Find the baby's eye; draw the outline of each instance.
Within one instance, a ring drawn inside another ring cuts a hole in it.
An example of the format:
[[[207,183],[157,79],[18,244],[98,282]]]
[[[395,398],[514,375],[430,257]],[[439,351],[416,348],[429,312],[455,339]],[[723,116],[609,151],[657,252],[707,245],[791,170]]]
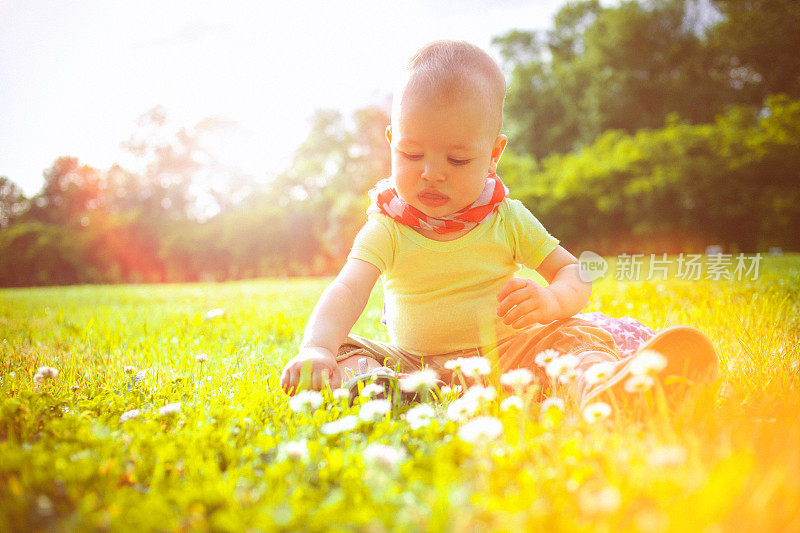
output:
[[[464,159],[448,158],[448,161],[452,164],[456,166],[462,166],[467,164],[472,160],[468,159]]]
[[[422,159],[423,155],[421,154],[413,154],[401,151],[400,153],[406,158],[410,160],[415,161]]]

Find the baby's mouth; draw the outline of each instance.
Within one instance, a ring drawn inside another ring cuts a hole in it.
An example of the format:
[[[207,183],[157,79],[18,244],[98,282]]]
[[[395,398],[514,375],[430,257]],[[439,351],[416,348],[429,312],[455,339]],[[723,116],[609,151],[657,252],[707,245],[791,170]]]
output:
[[[434,207],[443,205],[449,201],[449,197],[437,191],[438,190],[427,188],[417,195],[420,202],[427,206]]]

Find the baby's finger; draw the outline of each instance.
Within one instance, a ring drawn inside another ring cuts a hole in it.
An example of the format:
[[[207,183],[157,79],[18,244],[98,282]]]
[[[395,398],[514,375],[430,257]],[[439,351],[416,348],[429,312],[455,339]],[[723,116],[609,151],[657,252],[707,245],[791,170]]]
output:
[[[542,318],[540,309],[537,308],[522,316],[510,325],[515,329],[521,329],[533,325],[540,323]]]
[[[331,372],[330,384],[331,388],[340,387],[342,383],[342,375],[338,365]]]
[[[286,385],[284,389],[288,395],[292,395],[295,393],[298,381],[297,376],[297,368],[293,366],[287,370],[286,379]]]
[[[510,325],[515,329],[521,329],[538,323],[538,320],[536,318],[536,314],[532,313],[520,318]]]
[[[525,279],[519,278],[512,278],[501,288],[497,295],[497,299],[499,303],[510,294],[528,285]]]
[[[497,314],[501,316],[505,315],[510,309],[519,304],[528,298],[528,291],[524,288],[520,288],[506,296],[500,303],[497,309]]]
[[[536,291],[531,289],[531,286],[527,285],[515,291],[508,295],[499,305],[497,311],[498,316],[504,316],[513,307],[529,300],[537,301],[537,295]]]
[[[508,325],[512,324],[520,318],[525,316],[536,310],[539,305],[537,301],[533,300],[526,300],[509,311],[503,318],[503,322]]]
[[[318,386],[317,391],[327,387],[330,387],[330,370],[326,368],[322,368],[317,375],[318,379]]]

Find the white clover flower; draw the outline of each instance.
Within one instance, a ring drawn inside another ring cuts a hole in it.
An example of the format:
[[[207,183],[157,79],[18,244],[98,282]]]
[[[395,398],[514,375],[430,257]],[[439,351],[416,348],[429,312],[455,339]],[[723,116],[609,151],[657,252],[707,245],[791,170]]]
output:
[[[369,399],[371,399],[380,394],[384,393],[385,391],[384,387],[376,383],[371,383],[364,386],[360,393],[360,396]]]
[[[465,360],[466,359],[462,357],[457,357],[459,358],[449,360],[444,363],[444,368],[453,371],[460,370]]]
[[[167,404],[160,408],[159,408],[158,412],[160,416],[168,416],[176,414],[181,411],[182,404],[180,402],[171,403]]]
[[[135,367],[130,365],[128,365],[123,368],[124,373],[129,375],[134,373],[135,369]]]
[[[315,410],[321,406],[323,402],[323,398],[320,392],[312,390],[301,390],[289,400],[289,407],[293,412],[298,413],[307,409],[312,411]]]
[[[478,408],[478,405],[474,398],[467,397],[463,397],[453,401],[448,407],[446,414],[446,417],[451,420],[456,422],[460,422],[465,420],[471,416],[474,415]]]
[[[420,404],[408,410],[405,415],[406,421],[411,428],[411,429],[415,430],[429,425],[435,414],[434,408],[426,404]]]
[[[394,467],[407,458],[407,454],[404,449],[382,444],[373,443],[369,445],[364,449],[363,456],[366,461],[379,465],[386,468],[390,468]]]
[[[438,375],[436,371],[430,368],[426,368],[411,374],[407,377],[400,379],[400,386],[403,391],[410,392],[423,392],[435,388],[438,382]]]
[[[38,383],[43,381],[45,379],[43,375],[38,373],[36,373],[33,377],[34,382]]]
[[[687,454],[686,449],[678,445],[673,445],[671,446],[664,446],[652,450],[648,456],[648,463],[652,466],[658,467],[675,466],[682,464],[687,460]]]
[[[333,399],[339,401],[349,399],[350,395],[350,391],[345,388],[337,388],[332,391],[332,395]]]
[[[558,376],[558,381],[563,384],[569,384],[573,383],[577,381],[581,374],[577,369],[570,369]]]
[[[195,361],[201,363],[207,362],[208,358],[206,354],[204,353],[198,353],[195,357]]]
[[[225,310],[222,308],[215,308],[207,311],[204,317],[206,321],[221,317],[225,315]]]
[[[579,362],[577,357],[571,354],[567,354],[554,359],[548,363],[545,368],[546,374],[552,378],[556,378],[576,368]]]
[[[300,461],[308,458],[309,453],[306,439],[302,439],[297,441],[287,441],[284,446],[284,451],[287,457],[293,460]]]
[[[339,419],[323,424],[320,428],[320,432],[325,435],[332,435],[347,432],[353,430],[358,424],[358,418],[354,415],[348,415]]]
[[[140,371],[133,376],[133,385],[137,385],[141,382],[143,383],[146,378],[149,371],[149,369],[145,369]]]
[[[566,407],[565,402],[563,399],[555,396],[551,396],[543,400],[540,405],[540,409],[542,413],[546,413],[549,409],[553,408],[557,409],[562,412],[564,412]]]
[[[619,490],[612,486],[607,486],[602,489],[595,491],[587,492],[582,492],[579,500],[579,504],[583,512],[589,514],[610,513],[616,511],[619,507],[621,503],[621,496]]]
[[[501,385],[502,384],[515,389],[521,389],[528,385],[533,381],[534,375],[528,368],[517,368],[509,371],[503,374],[500,378]]]
[[[391,410],[391,401],[384,399],[380,399],[376,400],[371,400],[362,404],[359,410],[358,417],[361,420],[367,422],[376,422],[384,418]]]
[[[471,398],[479,405],[483,403],[487,403],[493,401],[497,396],[496,389],[492,386],[473,385],[464,392],[464,398]]]
[[[139,417],[142,412],[138,409],[134,409],[127,411],[120,416],[119,421],[121,424],[129,420]]]
[[[630,373],[636,375],[652,375],[656,374],[667,367],[667,358],[658,352],[653,350],[643,350],[635,355],[629,365]]]
[[[502,411],[507,411],[511,409],[511,408],[515,408],[521,411],[523,407],[523,402],[521,398],[514,395],[512,395],[505,398],[501,403],[500,407]]]
[[[474,357],[465,358],[461,366],[461,370],[465,377],[476,378],[480,376],[484,376],[489,374],[491,370],[491,362],[485,357],[476,356]]]
[[[541,367],[545,367],[551,362],[556,359],[560,356],[560,352],[554,349],[546,349],[536,355],[534,360],[537,365]]]
[[[503,433],[504,427],[501,421],[495,417],[487,416],[481,416],[472,420],[460,427],[457,434],[461,440],[474,444],[482,443],[496,439]]]
[[[646,374],[632,374],[626,381],[624,385],[624,390],[628,393],[640,393],[649,390],[655,383],[654,378]]]
[[[52,379],[56,378],[59,374],[59,372],[56,368],[48,366],[42,366],[37,369],[37,374],[40,375],[44,379]]]
[[[586,383],[592,385],[602,383],[608,380],[613,374],[615,367],[614,363],[610,362],[605,362],[601,363],[597,363],[589,367],[584,373]]]
[[[604,402],[595,402],[586,406],[582,411],[582,415],[585,421],[589,423],[592,423],[603,420],[609,416],[612,411],[610,406]]]

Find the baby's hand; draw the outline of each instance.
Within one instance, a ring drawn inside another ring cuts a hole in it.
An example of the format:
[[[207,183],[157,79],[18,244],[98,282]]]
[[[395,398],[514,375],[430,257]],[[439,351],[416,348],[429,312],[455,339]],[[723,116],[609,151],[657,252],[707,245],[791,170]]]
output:
[[[561,313],[561,306],[554,293],[530,279],[514,278],[504,285],[498,293],[497,298],[500,304],[497,310],[498,316],[503,317],[504,323],[518,329],[538,323],[548,323],[559,318]]]
[[[280,383],[283,390],[289,394],[293,394],[302,389],[309,389],[319,390],[326,385],[336,387],[341,384],[342,379],[339,367],[333,354],[328,350],[321,348],[301,348],[298,354],[288,361],[282,373]]]

